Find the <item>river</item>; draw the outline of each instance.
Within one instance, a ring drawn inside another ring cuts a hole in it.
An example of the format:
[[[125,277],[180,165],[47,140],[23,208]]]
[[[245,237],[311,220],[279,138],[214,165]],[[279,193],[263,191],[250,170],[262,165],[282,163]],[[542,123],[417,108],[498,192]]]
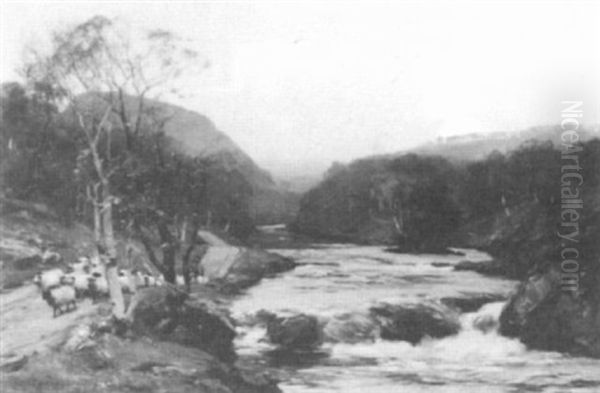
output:
[[[454,271],[452,266],[463,260],[482,261],[490,258],[486,254],[471,250],[462,250],[465,255],[415,255],[386,252],[382,247],[330,244],[319,244],[300,249],[276,249],[271,251],[293,258],[299,265],[295,270],[263,281],[234,302],[232,311],[235,319],[242,322],[236,343],[242,361],[258,362],[278,373],[282,390],[287,393],[342,392],[346,393],[447,392],[473,393],[488,392],[600,392],[600,360],[572,357],[558,353],[528,350],[518,340],[499,336],[496,326],[484,332],[475,327],[474,321],[485,317],[497,323],[503,305],[503,301],[488,303],[475,312],[461,314],[459,334],[439,339],[426,338],[416,345],[401,341],[386,341],[377,337],[360,342],[325,342],[317,352],[281,356],[265,339],[265,327],[255,322],[258,311],[266,310],[281,316],[302,313],[313,315],[324,321],[349,313],[366,314],[371,306],[384,302],[395,304],[438,301],[446,297],[475,297],[485,294],[506,298],[518,283],[510,280],[487,277],[468,271]]]

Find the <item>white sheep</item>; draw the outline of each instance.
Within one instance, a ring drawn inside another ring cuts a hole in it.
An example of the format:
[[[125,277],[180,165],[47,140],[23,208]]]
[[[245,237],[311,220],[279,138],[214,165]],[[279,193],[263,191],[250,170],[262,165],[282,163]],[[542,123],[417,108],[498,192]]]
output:
[[[39,288],[41,288],[41,272],[37,272],[34,277],[33,279],[33,283]]]
[[[61,276],[60,280],[60,284],[63,285],[67,285],[74,286],[75,281],[75,277],[74,276],[70,274],[66,274],[66,275]]]
[[[191,281],[192,282],[196,281],[199,284],[204,284],[208,282],[207,278],[201,275],[198,274],[197,273]],[[177,275],[176,278],[176,284],[181,286],[185,285],[185,277],[182,275]]]
[[[118,280],[120,284],[121,288],[124,293],[135,293],[137,288],[136,282],[129,271],[122,269],[120,269],[118,273]]]
[[[79,257],[77,261],[70,264],[70,267],[74,273],[80,273],[85,274],[89,272],[90,270],[91,265],[89,259],[86,257]]]
[[[89,279],[92,275],[82,272],[73,272],[63,276],[63,284],[70,284],[75,288],[77,297],[80,298],[86,295],[89,291]]]
[[[104,265],[101,260],[99,256],[95,256],[93,257],[88,259],[89,263],[88,264],[88,269],[90,273],[97,273],[104,274]]]
[[[141,271],[135,271],[133,274],[133,280],[137,288],[150,287],[159,285],[159,279],[149,274],[140,272]]]
[[[208,283],[208,278],[204,276],[198,274],[197,276],[196,274],[196,282],[199,284],[204,284]]]
[[[38,273],[40,278],[39,277],[40,287],[42,292],[46,291],[51,287],[56,286],[60,284],[60,280],[64,273],[62,269],[57,268],[53,269]]]
[[[42,262],[43,264],[50,263],[58,263],[62,261],[62,257],[59,253],[55,251],[51,251],[48,249],[44,249],[41,258],[42,258]]]
[[[132,272],[132,278],[134,283],[137,289],[138,288],[145,287],[144,277],[143,273],[139,271],[134,269]]]
[[[37,273],[34,281],[41,291],[43,300],[47,300],[48,293],[51,288],[58,286],[61,282],[61,278],[64,274],[63,270],[57,268],[46,271]]]
[[[100,265],[101,266],[92,266],[89,270],[90,273],[93,274],[97,274],[104,275],[105,271],[105,270],[104,266]]]
[[[48,292],[48,296],[46,300],[53,309],[53,317],[57,317],[57,312],[62,313],[70,310],[72,305],[73,310],[77,308],[76,301],[76,297],[75,288],[70,285],[60,285],[50,289]],[[63,306],[67,307],[63,312]]]

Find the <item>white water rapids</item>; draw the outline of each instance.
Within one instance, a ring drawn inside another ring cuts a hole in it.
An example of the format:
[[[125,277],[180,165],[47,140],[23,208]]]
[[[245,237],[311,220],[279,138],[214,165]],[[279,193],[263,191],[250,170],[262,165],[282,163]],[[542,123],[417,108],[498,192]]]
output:
[[[298,355],[291,360],[270,356],[273,347],[265,340],[265,328],[250,324],[241,327],[236,349],[243,359],[261,362],[279,372],[283,381],[278,385],[287,393],[330,392],[356,393],[483,392],[519,393],[524,392],[571,392],[600,393],[600,360],[571,357],[557,353],[528,350],[517,340],[499,336],[496,325],[503,306],[502,302],[484,304],[477,312],[460,314],[461,331],[456,335],[438,339],[426,338],[414,346],[407,342],[376,340],[353,343],[324,343],[317,354]],[[513,281],[483,276],[473,272],[453,270],[453,265],[463,260],[482,261],[488,258],[486,254],[467,250],[465,256],[397,254],[386,252],[380,247],[341,245],[323,245],[297,250],[272,250],[301,263],[295,270],[263,281],[233,303],[233,315],[239,321],[249,321],[261,309],[281,315],[304,313],[317,316],[322,320],[349,313],[365,314],[372,305],[382,302],[394,304],[435,301],[445,297],[473,297],[483,294],[508,296],[517,283]],[[476,321],[487,321],[490,329],[478,329]]]

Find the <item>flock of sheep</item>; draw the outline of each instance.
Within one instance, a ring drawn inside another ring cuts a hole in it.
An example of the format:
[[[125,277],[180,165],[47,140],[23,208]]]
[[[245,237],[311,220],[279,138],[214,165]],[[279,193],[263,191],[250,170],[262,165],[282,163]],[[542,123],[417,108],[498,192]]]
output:
[[[37,273],[33,281],[40,289],[43,298],[52,308],[54,317],[77,307],[77,301],[85,297],[90,297],[95,303],[98,298],[109,295],[109,288],[104,266],[98,258],[79,257],[77,261],[69,264],[66,269],[56,268]],[[161,276],[157,277],[136,270],[120,269],[118,273],[118,279],[123,293],[136,293],[137,288],[162,285],[163,281]],[[177,277],[178,281],[183,281],[183,277]]]

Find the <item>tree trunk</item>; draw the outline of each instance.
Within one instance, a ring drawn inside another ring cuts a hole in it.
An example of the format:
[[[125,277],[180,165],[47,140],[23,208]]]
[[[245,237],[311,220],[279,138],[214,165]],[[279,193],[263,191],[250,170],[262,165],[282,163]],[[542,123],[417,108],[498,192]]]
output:
[[[107,282],[108,282],[110,298],[113,304],[113,314],[118,320],[122,320],[125,315],[125,305],[122,291],[120,283],[118,279],[118,259],[113,225],[112,208],[112,203],[110,195],[107,191],[107,184],[104,190],[107,196],[105,199],[102,213],[104,234],[104,240],[108,261],[105,266]]]
[[[125,316],[125,305],[121,288],[118,278],[118,262],[115,237],[114,233],[112,211],[112,197],[110,193],[109,182],[105,175],[103,166],[97,150],[97,142],[91,142],[90,146],[96,172],[100,180],[100,184],[95,187],[94,196],[95,201],[94,206],[94,216],[95,234],[98,247],[99,255],[105,263],[105,272],[106,278],[109,288],[109,293],[113,307],[113,316],[118,320],[123,320]]]
[[[175,256],[177,248],[177,239],[172,235],[164,218],[159,218],[158,226],[158,230],[161,241],[161,248],[163,252],[163,257],[164,277],[167,282],[174,284],[176,283],[175,262]]]
[[[140,227],[137,222],[134,221],[133,226],[137,234],[145,248],[149,259],[152,265],[164,276],[165,272],[164,266],[162,264],[158,259],[154,250],[152,246],[152,241],[148,238]]]
[[[198,229],[198,219],[191,218],[186,220],[182,236],[187,242],[187,248],[183,256],[182,261],[182,269],[187,293],[191,291],[192,278],[195,278],[195,272],[192,271],[191,260],[191,256],[194,249],[196,245],[198,237],[197,235]]]

